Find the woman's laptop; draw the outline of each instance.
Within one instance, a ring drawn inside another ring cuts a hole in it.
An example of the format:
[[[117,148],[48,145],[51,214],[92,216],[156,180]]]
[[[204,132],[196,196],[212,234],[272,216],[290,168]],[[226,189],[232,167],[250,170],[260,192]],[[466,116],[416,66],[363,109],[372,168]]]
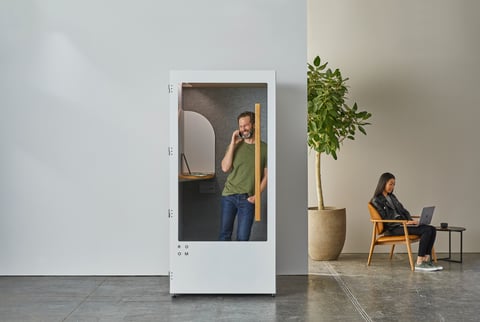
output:
[[[429,225],[431,222],[433,215],[435,207],[436,206],[429,206],[423,208],[419,219],[418,224],[414,224],[410,225],[410,224],[407,226],[411,226],[415,227],[421,225]]]

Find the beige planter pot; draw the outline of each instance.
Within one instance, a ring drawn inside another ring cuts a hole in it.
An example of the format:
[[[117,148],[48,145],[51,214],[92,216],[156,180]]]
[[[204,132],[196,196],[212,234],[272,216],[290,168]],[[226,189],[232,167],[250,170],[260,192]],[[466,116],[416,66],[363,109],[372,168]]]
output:
[[[343,249],[346,235],[346,208],[338,208],[328,207],[324,210],[320,210],[316,207],[311,207],[308,211],[308,252],[310,257],[314,260],[336,260]]]

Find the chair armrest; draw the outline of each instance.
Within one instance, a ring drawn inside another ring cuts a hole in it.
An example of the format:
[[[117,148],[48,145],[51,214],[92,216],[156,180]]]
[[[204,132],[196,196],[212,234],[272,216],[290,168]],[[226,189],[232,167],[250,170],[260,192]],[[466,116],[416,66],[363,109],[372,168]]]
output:
[[[397,223],[406,223],[409,221],[407,220],[388,220],[380,219],[382,220],[378,219],[371,219],[371,222],[380,222]]]
[[[379,220],[380,219],[370,219],[374,226],[375,228],[375,223],[401,223],[403,227],[404,233],[407,239],[409,235],[407,225],[408,220],[387,220],[383,219]]]

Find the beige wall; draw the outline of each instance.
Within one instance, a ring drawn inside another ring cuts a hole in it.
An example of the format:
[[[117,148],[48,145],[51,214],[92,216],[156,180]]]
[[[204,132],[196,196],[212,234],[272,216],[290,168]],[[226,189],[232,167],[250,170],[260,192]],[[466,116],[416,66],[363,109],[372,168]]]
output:
[[[480,225],[477,187],[480,180],[480,145],[477,141],[476,125],[480,117],[480,62],[480,39],[477,34],[480,29],[480,1],[418,1],[414,0],[400,1],[348,0],[344,1],[308,0],[308,52],[309,60],[318,54],[333,67],[339,67],[345,75],[350,77],[350,97],[373,114],[367,136],[358,136],[356,140],[347,142],[342,147],[337,161],[325,156],[323,171],[326,204],[347,207],[347,239],[343,252],[367,252],[371,230],[366,204],[371,197],[380,174],[388,170],[397,176],[396,194],[411,213],[416,213],[425,205],[437,205],[434,224],[441,222],[467,227],[464,237],[464,251],[480,252]],[[312,153],[309,158],[309,205],[315,204]],[[448,235],[443,233],[438,236],[437,251],[446,251],[448,246]]]

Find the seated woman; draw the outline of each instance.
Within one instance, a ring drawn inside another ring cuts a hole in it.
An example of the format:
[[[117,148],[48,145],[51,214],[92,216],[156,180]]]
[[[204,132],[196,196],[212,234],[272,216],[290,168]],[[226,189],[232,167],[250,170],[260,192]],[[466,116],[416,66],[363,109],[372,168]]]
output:
[[[406,210],[393,193],[395,185],[395,176],[390,173],[383,173],[380,177],[371,202],[383,219],[388,220],[394,219],[397,220],[408,220],[408,224],[418,224],[418,222],[412,219],[410,213]],[[407,227],[408,233],[420,236],[418,255],[415,267],[415,271],[435,271],[442,270],[443,267],[435,265],[431,259],[431,254],[436,236],[436,231],[435,227],[428,225],[415,226]],[[387,235],[404,235],[403,225],[399,223],[384,223]]]

